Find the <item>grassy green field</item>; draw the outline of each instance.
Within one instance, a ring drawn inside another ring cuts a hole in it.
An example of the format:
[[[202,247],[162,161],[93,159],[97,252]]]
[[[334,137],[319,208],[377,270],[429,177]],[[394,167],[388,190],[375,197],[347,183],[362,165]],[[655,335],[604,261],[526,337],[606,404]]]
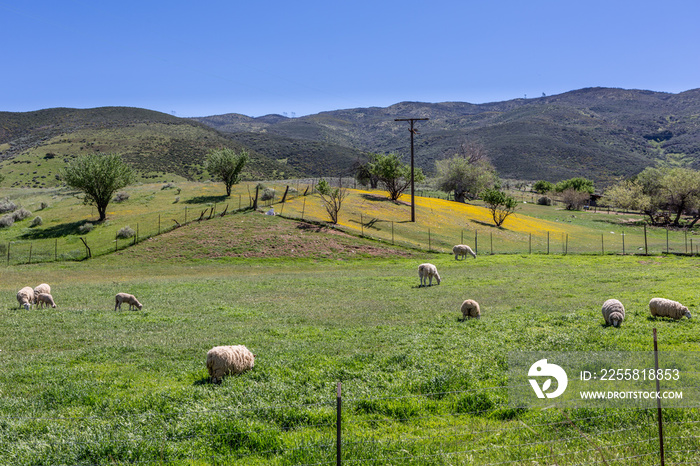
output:
[[[457,261],[449,254],[401,248],[250,212],[189,225],[123,250],[87,261],[18,265],[0,268],[0,364],[0,465],[184,464],[335,464],[336,382],[343,382],[343,464],[659,464],[655,410],[579,409],[524,410],[510,407],[506,389],[509,351],[651,351],[652,329],[657,327],[661,351],[700,351],[700,337],[695,320],[651,319],[646,306],[652,296],[665,296],[682,302],[695,312],[700,304],[695,288],[699,261],[696,257],[534,254],[481,255],[475,260]],[[697,409],[664,409],[666,464],[700,462],[699,413]],[[210,385],[204,362],[207,349],[220,344],[244,344],[258,355],[253,371]],[[50,282],[58,309],[19,310],[14,296],[18,288]],[[153,215],[154,205],[172,203],[173,192],[152,190],[131,195],[133,200],[153,195],[150,203],[115,206],[112,221],[122,220],[119,209],[130,207],[130,215]],[[604,326],[599,307],[612,296],[626,305],[627,317],[621,329]],[[436,263],[443,280],[440,286],[418,287],[417,264],[426,261]],[[133,292],[144,305],[143,311],[114,311],[114,293]],[[462,323],[458,306],[469,297],[481,303],[483,318]],[[446,237],[459,233],[459,225],[447,227]],[[190,191],[185,198],[217,195]],[[358,195],[358,202],[379,202]],[[54,209],[71,209],[58,201]],[[390,213],[396,206],[382,203]]]

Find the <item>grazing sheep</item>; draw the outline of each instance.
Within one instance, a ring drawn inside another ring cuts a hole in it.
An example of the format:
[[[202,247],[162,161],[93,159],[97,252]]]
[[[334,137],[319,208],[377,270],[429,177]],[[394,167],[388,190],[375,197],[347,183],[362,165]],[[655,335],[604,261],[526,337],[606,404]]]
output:
[[[235,345],[233,346],[218,346],[214,347],[207,352],[206,364],[212,383],[220,383],[224,375],[232,374],[237,375],[253,368],[254,364],[255,355],[243,345]]]
[[[466,320],[468,318],[475,318],[479,319],[481,314],[479,305],[476,301],[471,299],[467,299],[462,303],[461,307],[461,311],[463,316],[463,320]]]
[[[459,245],[455,245],[452,250],[456,260],[460,257],[467,259],[466,258],[467,254],[469,254],[476,258],[476,254],[469,246],[460,244]]]
[[[435,277],[439,286],[441,281],[440,277],[436,268],[433,264],[427,263],[423,264],[419,265],[418,269],[420,281],[420,286],[428,285],[428,281],[431,286],[433,277]]]
[[[19,303],[20,307],[24,307],[28,311],[31,307],[31,306],[35,301],[34,290],[30,287],[27,286],[19,290],[17,294],[17,299]]]
[[[603,303],[602,308],[602,313],[604,318],[607,325],[611,325],[615,327],[620,327],[624,319],[625,315],[625,310],[623,304],[619,300],[615,299],[608,299]]]
[[[43,293],[50,294],[51,292],[51,288],[48,284],[44,283],[41,284],[34,288],[34,290],[35,298],[38,294]]]
[[[129,311],[134,307],[138,308],[138,310],[142,310],[142,304],[137,300],[135,296],[125,293],[118,293],[115,297],[115,312],[117,308],[121,309],[121,304],[124,302],[129,304]]]
[[[46,306],[51,305],[52,309],[57,307],[55,303],[51,294],[45,293],[41,293],[37,295],[36,296],[36,303],[38,303],[40,308],[43,308],[45,304]]]
[[[687,307],[678,302],[663,298],[652,298],[649,303],[649,309],[652,316],[669,317],[678,320],[685,316],[691,319],[691,314]]]

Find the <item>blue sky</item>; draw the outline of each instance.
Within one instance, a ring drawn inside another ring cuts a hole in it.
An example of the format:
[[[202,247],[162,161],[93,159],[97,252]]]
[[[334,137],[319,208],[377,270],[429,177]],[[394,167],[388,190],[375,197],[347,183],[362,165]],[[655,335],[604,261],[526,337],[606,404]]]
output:
[[[310,1],[244,0],[211,1],[109,0],[0,0],[0,23],[3,40],[0,79],[0,111],[22,112],[54,107],[137,106],[185,117],[233,113],[257,116],[273,113],[301,116],[336,109],[390,105],[402,101],[481,103],[556,94],[586,87],[603,86],[677,93],[700,86],[700,1],[554,0]]]

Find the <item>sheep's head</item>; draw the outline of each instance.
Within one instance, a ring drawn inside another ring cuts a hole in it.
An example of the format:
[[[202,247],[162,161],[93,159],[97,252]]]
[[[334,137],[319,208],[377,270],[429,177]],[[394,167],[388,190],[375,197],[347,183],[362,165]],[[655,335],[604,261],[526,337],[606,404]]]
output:
[[[689,319],[691,319],[692,318],[691,313],[690,311],[686,309],[686,312],[685,310],[684,316],[685,316]]]
[[[23,303],[23,305],[24,309],[28,311],[29,309],[30,311],[30,303],[28,302],[27,302]]]
[[[616,327],[616,328],[621,326],[623,319],[623,317],[621,313],[615,312],[610,315],[610,322],[612,326]]]

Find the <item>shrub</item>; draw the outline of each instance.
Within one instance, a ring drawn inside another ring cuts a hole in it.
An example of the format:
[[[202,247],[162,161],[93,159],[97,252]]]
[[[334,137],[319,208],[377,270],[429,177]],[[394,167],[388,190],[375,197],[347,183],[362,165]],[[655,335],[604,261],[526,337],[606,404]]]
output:
[[[180,196],[176,196],[174,202],[174,203],[178,203],[180,200]]]
[[[124,239],[133,237],[135,235],[135,231],[131,228],[129,226],[125,226],[118,231],[116,235],[117,238]]]
[[[13,216],[14,221],[20,221],[27,218],[31,216],[31,212],[24,208],[20,208],[12,213],[12,218]]]
[[[9,227],[14,223],[14,219],[12,215],[8,214],[1,217],[0,218],[0,228],[5,228]]]
[[[550,182],[544,180],[540,180],[533,184],[533,190],[537,193],[544,194],[554,189],[554,184]]]
[[[539,205],[550,206],[552,205],[552,199],[546,196],[542,196],[537,200],[537,204]]]
[[[175,189],[176,187],[174,183],[170,182],[167,183],[161,187],[161,190],[171,189]]]
[[[113,200],[115,201],[113,202],[122,202],[128,200],[130,196],[128,193],[124,192],[117,192]]]
[[[43,210],[49,207],[49,204],[46,202],[44,202],[42,201],[38,210]]]
[[[270,188],[264,188],[260,199],[263,201],[271,200],[274,199],[276,191],[274,189]]]
[[[5,200],[0,201],[0,214],[2,214],[15,211],[17,209],[17,205],[11,201],[7,198],[3,199]]]
[[[78,230],[81,234],[85,234],[88,233],[94,229],[94,225],[91,223],[85,223],[78,228]]]
[[[41,217],[40,216],[36,216],[31,222],[30,227],[34,227],[42,225],[43,221]]]

